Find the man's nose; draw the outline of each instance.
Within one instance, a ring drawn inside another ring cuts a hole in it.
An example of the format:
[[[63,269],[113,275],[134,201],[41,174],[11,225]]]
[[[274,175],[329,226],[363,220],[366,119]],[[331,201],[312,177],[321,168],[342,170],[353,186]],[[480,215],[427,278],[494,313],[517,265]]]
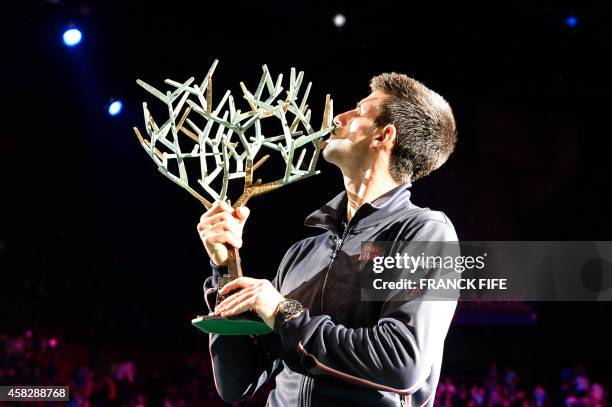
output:
[[[351,113],[351,111],[349,111],[339,114],[334,117],[333,122],[336,127],[341,127],[345,125],[346,124]]]
[[[340,120],[340,116],[342,115],[336,115],[333,119],[333,123],[336,127],[340,127],[342,126],[342,122]]]

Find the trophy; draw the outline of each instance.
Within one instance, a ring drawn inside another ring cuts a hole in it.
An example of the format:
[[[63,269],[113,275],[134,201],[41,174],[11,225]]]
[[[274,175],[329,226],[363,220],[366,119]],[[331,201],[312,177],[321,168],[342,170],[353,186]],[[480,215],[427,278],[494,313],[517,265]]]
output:
[[[313,83],[309,82],[303,94],[299,96],[305,73],[291,68],[288,89],[284,90],[282,73],[274,81],[266,65],[262,66],[263,74],[254,92],[250,92],[242,81],[240,86],[247,109],[243,112],[238,108],[229,89],[217,104],[213,105],[212,77],[219,60],[215,60],[201,84],[194,83],[193,76],[183,83],[167,79],[163,82],[172,89],[163,92],[140,80],[136,82],[163,103],[169,118],[159,127],[145,102],[143,106],[146,137],[134,126],[134,130],[141,145],[153,160],[161,173],[186,190],[207,208],[211,207],[211,201],[224,200],[234,208],[245,205],[249,199],[291,183],[319,173],[316,169],[321,139],[332,131],[333,105],[330,95],[326,96],[322,124],[318,131],[310,124],[312,112],[306,103]],[[192,324],[204,332],[228,335],[256,335],[271,332],[270,328],[254,313],[248,312],[228,318],[222,318],[212,313],[192,319]],[[254,180],[254,173],[271,155],[266,154],[258,158],[262,149],[280,156],[279,163],[284,163],[284,170],[278,179],[265,183],[260,179]],[[218,290],[230,281],[243,275],[238,249],[228,245],[228,275],[218,277]],[[239,185],[243,182],[242,193],[232,204],[228,197],[231,185]],[[309,150],[313,150],[306,166],[304,160]],[[223,299],[217,294],[217,304]]]

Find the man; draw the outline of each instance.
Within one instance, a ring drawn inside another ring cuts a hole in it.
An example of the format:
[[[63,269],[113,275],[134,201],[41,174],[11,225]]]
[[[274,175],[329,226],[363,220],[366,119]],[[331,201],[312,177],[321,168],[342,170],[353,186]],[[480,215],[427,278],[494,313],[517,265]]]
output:
[[[210,336],[210,350],[216,387],[222,398],[229,402],[247,399],[270,378],[276,377],[276,387],[268,397],[267,406],[431,406],[439,378],[444,341],[457,301],[428,301],[418,298],[407,301],[369,302],[360,299],[360,282],[357,271],[361,241],[458,241],[453,226],[443,213],[415,206],[409,201],[411,183],[440,167],[452,153],[456,140],[455,124],[451,109],[443,98],[412,78],[396,73],[385,73],[371,79],[371,93],[354,108],[335,117],[336,129],[322,145],[324,158],[338,167],[343,174],[345,191],[307,218],[306,225],[325,229],[324,233],[298,242],[287,251],[273,281],[241,277],[226,285],[218,293],[229,296],[214,310],[217,315],[231,316],[252,310],[275,332],[258,337]],[[242,229],[249,214],[245,206],[234,211],[226,203],[218,202],[201,217],[197,228],[213,265],[213,275],[204,283],[207,297],[215,293],[217,276],[223,272],[228,258],[226,244],[241,248]]]

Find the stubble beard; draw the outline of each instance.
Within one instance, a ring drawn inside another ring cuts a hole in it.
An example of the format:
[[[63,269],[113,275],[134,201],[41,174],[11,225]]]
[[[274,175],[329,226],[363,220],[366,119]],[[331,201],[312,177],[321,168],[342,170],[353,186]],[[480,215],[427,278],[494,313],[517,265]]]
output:
[[[322,155],[325,160],[326,161],[337,166],[340,166],[341,156],[342,155],[340,150],[338,147],[340,146],[335,146],[331,139],[326,145],[322,151]]]

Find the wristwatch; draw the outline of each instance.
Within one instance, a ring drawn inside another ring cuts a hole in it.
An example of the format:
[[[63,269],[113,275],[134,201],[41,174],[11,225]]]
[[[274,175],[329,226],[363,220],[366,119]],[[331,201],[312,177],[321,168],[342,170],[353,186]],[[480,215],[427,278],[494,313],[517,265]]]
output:
[[[304,308],[301,303],[295,300],[291,299],[287,299],[280,302],[278,306],[278,310],[275,319],[274,329],[277,333],[282,323],[298,317],[304,312]]]

